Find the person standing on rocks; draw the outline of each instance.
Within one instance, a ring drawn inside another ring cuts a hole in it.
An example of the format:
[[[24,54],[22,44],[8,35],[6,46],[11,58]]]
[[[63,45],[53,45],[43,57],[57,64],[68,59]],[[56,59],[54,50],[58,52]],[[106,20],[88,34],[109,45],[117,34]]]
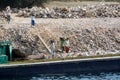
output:
[[[65,49],[64,50],[65,46],[65,39],[62,37],[60,37],[60,48],[62,53],[63,53]]]
[[[5,15],[8,23],[10,23],[11,19],[11,15],[12,9],[11,11],[10,6],[7,6],[6,8]]]
[[[34,27],[35,25],[35,17],[32,13],[31,18],[31,26]]]
[[[68,53],[69,53],[70,48],[70,44],[69,39],[68,37],[65,41],[65,52]]]
[[[50,45],[51,53],[52,57],[55,57],[55,41],[54,40],[50,40]]]

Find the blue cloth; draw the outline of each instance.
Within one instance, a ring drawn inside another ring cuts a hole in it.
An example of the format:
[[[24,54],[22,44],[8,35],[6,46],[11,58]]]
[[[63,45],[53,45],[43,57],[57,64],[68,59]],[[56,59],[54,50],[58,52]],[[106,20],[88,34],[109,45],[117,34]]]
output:
[[[35,24],[35,20],[31,20],[31,25],[34,26]]]

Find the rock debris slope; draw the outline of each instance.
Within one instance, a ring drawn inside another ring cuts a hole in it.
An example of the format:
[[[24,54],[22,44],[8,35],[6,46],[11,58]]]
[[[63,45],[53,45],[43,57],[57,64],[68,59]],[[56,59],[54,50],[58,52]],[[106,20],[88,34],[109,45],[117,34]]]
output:
[[[21,22],[17,23],[17,22],[12,24],[12,22],[9,24],[0,28],[0,40],[12,40],[13,42],[13,48],[18,49],[27,54],[35,54],[44,53],[48,53],[46,49],[41,42],[38,36],[40,35],[49,47],[49,42],[52,38],[53,39],[55,40],[56,50],[57,50],[60,48],[59,43],[59,38],[61,37],[70,38],[71,52],[79,53],[82,55],[93,55],[102,54],[119,53],[120,51],[120,18],[82,18],[80,19],[37,19],[36,21],[37,23],[35,27],[30,27],[30,25],[26,20],[30,20],[29,19],[25,19],[26,23],[26,24]],[[24,17],[23,20],[24,22]]]

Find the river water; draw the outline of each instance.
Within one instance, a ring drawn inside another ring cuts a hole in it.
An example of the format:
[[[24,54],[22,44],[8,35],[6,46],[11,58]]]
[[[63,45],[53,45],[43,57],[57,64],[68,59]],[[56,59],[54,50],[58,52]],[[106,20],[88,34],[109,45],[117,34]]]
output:
[[[114,72],[116,73],[110,72],[108,73],[103,73],[95,74],[91,73],[83,74],[72,74],[66,75],[62,74],[50,75],[45,75],[33,76],[29,77],[31,76],[27,77],[28,76],[24,77],[20,77],[12,78],[6,79],[8,78],[4,79],[0,79],[1,80],[120,80],[120,72]]]

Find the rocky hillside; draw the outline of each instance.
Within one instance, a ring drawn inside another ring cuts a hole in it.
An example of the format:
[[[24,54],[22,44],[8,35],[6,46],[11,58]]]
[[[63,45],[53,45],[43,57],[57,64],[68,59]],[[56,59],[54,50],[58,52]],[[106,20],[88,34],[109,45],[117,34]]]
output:
[[[102,17],[102,18],[107,17],[120,17],[120,4],[118,3],[114,4],[110,4],[98,3],[99,4],[89,5],[90,4],[86,5],[79,6],[69,7],[55,7],[51,9],[47,7],[45,8],[38,7],[26,8],[18,10],[17,9],[13,9],[13,13],[14,12],[18,13],[18,16],[29,17],[30,17],[31,13],[33,16],[34,14],[36,18],[84,18],[89,17],[89,18],[93,17],[97,18]]]
[[[98,3],[100,4],[91,5],[87,5],[72,7],[64,7],[46,8],[34,7],[30,8],[18,9],[13,9],[12,20],[9,24],[3,23],[3,26],[0,26],[0,41],[7,40],[11,40],[13,45],[13,49],[18,49],[24,53],[27,54],[31,54],[48,53],[47,49],[45,47],[42,43],[40,39],[40,35],[42,38],[48,46],[49,48],[49,41],[54,39],[55,41],[56,50],[59,54],[60,44],[59,38],[62,37],[69,38],[70,40],[70,44],[71,48],[70,52],[73,53],[79,53],[79,55],[85,55],[110,54],[120,53],[120,4],[108,4]],[[29,18],[31,14],[34,14],[35,16],[36,23],[35,27],[31,27],[30,22],[30,18]],[[4,21],[2,20],[1,19],[0,23]]]
[[[61,37],[70,38],[71,52],[79,53],[82,55],[94,55],[99,54],[116,53],[120,53],[120,18],[90,18],[72,19],[36,19],[36,21],[37,23],[35,27],[31,27],[29,23],[29,18],[23,19],[25,18],[21,18],[19,22],[12,22],[9,24],[7,24],[0,28],[0,40],[12,40],[13,42],[13,48],[18,49],[27,54],[33,54],[44,53],[48,53],[46,49],[39,38],[40,35],[49,47],[49,42],[51,39],[55,39],[56,51],[59,49],[59,38]]]

